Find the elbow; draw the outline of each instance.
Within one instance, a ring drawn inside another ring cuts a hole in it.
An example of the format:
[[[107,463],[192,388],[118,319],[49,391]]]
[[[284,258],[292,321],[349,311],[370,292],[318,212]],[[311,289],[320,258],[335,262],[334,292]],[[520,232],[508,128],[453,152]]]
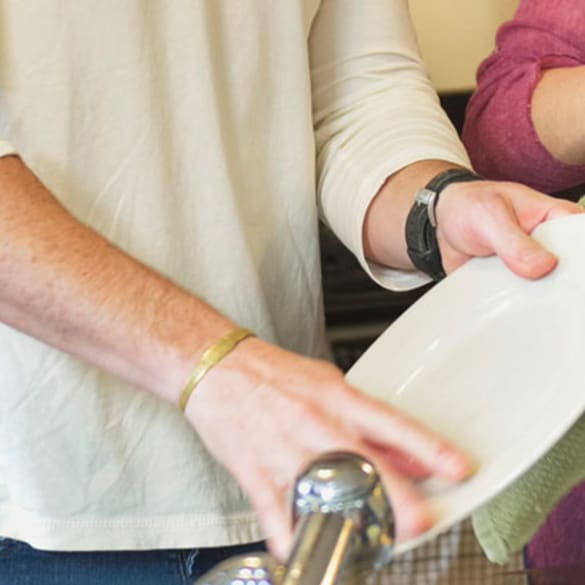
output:
[[[462,133],[462,139],[474,169],[479,174],[488,179],[519,182],[546,193],[559,193],[585,183],[585,165],[568,165],[554,158],[539,140],[530,113],[530,98],[513,102],[509,100],[496,100],[497,96],[487,103],[480,104],[472,98],[468,107]]]
[[[494,105],[493,101],[482,99],[482,94],[477,94],[472,97],[467,109],[462,132],[462,140],[475,170],[484,177],[496,180],[505,180],[514,178],[519,181],[523,180],[521,169],[516,167],[515,160],[519,158],[519,154],[522,150],[520,135],[509,123],[508,117],[516,117],[507,107]]]

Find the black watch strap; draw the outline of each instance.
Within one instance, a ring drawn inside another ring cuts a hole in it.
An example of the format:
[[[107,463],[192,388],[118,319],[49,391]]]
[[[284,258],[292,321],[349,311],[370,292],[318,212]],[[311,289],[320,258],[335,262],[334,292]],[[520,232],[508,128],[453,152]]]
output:
[[[436,224],[435,209],[441,191],[450,184],[456,182],[465,182],[481,180],[483,178],[466,169],[449,169],[438,174],[422,189],[417,192],[414,203],[407,218],[405,232],[408,254],[415,267],[428,275],[436,281],[440,280],[446,276],[442,263],[441,255],[436,235]]]

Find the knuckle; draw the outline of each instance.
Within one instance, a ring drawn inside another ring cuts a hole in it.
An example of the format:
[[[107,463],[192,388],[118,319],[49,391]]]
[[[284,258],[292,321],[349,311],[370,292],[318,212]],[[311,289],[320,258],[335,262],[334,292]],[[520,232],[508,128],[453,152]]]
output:
[[[318,408],[314,405],[306,401],[302,400],[300,401],[295,401],[290,404],[288,408],[288,415],[293,431],[298,429],[297,425],[300,420],[305,424],[316,424],[320,419],[320,414]]]
[[[330,381],[339,382],[343,381],[343,375],[338,367],[328,362],[321,362],[321,376],[325,379]]]
[[[505,199],[501,193],[497,192],[482,192],[474,201],[474,206],[478,212],[490,214],[499,214],[507,208],[507,205]]]

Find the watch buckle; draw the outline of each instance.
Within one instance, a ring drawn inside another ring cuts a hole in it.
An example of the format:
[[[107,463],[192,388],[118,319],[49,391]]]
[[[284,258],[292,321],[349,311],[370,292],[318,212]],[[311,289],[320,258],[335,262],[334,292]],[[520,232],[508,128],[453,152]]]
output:
[[[435,207],[437,195],[435,191],[425,188],[420,188],[417,192],[414,200],[418,203],[426,206],[429,220],[432,227],[436,228],[437,224],[435,212]]]

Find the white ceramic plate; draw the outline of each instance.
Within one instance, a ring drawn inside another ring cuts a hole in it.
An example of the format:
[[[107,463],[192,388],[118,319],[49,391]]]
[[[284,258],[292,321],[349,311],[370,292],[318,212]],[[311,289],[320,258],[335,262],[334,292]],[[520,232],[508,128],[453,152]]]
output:
[[[454,486],[428,481],[421,484],[436,521],[432,529],[420,537],[404,543],[396,549],[399,554],[420,544],[466,517],[524,472],[557,441],[585,409],[585,214],[546,222],[532,234],[559,257],[559,265],[551,275],[539,281],[528,281],[515,276],[496,258],[474,259],[437,285],[410,308],[379,337],[347,374],[348,380],[368,393],[387,400],[464,448],[480,466],[478,472],[463,484]]]

